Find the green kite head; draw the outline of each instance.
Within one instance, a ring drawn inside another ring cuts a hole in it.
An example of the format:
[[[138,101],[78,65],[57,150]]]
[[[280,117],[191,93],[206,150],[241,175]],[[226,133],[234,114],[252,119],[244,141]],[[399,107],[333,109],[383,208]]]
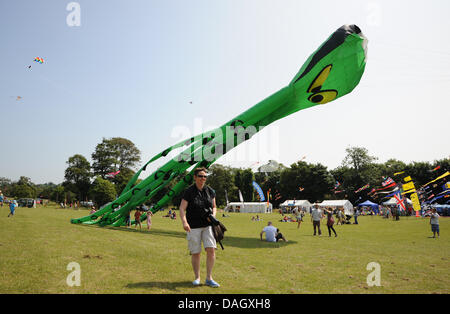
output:
[[[365,68],[367,53],[367,39],[362,33],[358,26],[354,25],[344,25],[334,32],[308,59],[294,78],[289,85],[294,89],[296,104],[301,109],[320,104],[324,104],[349,93],[354,89],[359,82],[363,74]]]

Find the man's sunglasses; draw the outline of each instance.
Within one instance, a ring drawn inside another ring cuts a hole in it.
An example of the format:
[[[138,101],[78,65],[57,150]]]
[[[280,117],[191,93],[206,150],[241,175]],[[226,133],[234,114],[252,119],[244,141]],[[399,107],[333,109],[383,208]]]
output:
[[[197,175],[197,177],[202,178],[207,178],[207,175]]]

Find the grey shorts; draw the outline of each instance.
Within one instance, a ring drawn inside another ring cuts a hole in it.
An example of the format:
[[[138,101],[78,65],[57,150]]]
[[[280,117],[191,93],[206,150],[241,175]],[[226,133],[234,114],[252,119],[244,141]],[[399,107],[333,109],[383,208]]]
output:
[[[197,254],[201,252],[201,243],[203,242],[204,248],[217,248],[216,243],[211,226],[207,226],[209,227],[191,229],[191,231],[187,233],[188,247],[191,254]]]
[[[438,232],[439,234],[439,224],[431,224],[432,233],[433,232]]]

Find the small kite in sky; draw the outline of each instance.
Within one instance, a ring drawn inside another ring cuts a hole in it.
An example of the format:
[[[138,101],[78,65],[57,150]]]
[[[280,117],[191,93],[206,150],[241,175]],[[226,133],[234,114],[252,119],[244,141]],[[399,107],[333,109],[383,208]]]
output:
[[[22,99],[22,97],[21,96],[17,96],[16,101],[18,101]]]
[[[105,177],[112,178],[116,176],[116,175],[120,173],[120,169],[119,171],[109,173],[105,175]]]
[[[44,63],[44,59],[39,57],[37,57],[33,60],[36,62],[40,63],[40,64]]]
[[[38,63],[42,64],[44,63],[44,59],[40,57],[35,57],[33,61]],[[30,65],[29,64],[28,69],[31,69],[32,66]]]

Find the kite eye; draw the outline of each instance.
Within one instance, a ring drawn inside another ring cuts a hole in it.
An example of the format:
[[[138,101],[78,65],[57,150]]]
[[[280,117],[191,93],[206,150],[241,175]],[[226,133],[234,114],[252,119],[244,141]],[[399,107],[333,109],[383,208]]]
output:
[[[315,93],[309,96],[308,99],[310,101],[317,104],[324,104],[333,100],[337,97],[337,91],[335,90],[324,90]]]
[[[309,93],[314,93],[308,97],[308,100],[316,104],[324,104],[330,102],[336,98],[338,93],[337,90],[321,90],[322,87],[329,75],[332,68],[331,64],[324,67],[312,82],[310,86],[307,91]]]
[[[332,67],[331,63],[330,65],[328,65],[324,68],[322,70],[313,81],[307,91],[309,93],[315,93],[319,92],[324,83],[328,77]]]

